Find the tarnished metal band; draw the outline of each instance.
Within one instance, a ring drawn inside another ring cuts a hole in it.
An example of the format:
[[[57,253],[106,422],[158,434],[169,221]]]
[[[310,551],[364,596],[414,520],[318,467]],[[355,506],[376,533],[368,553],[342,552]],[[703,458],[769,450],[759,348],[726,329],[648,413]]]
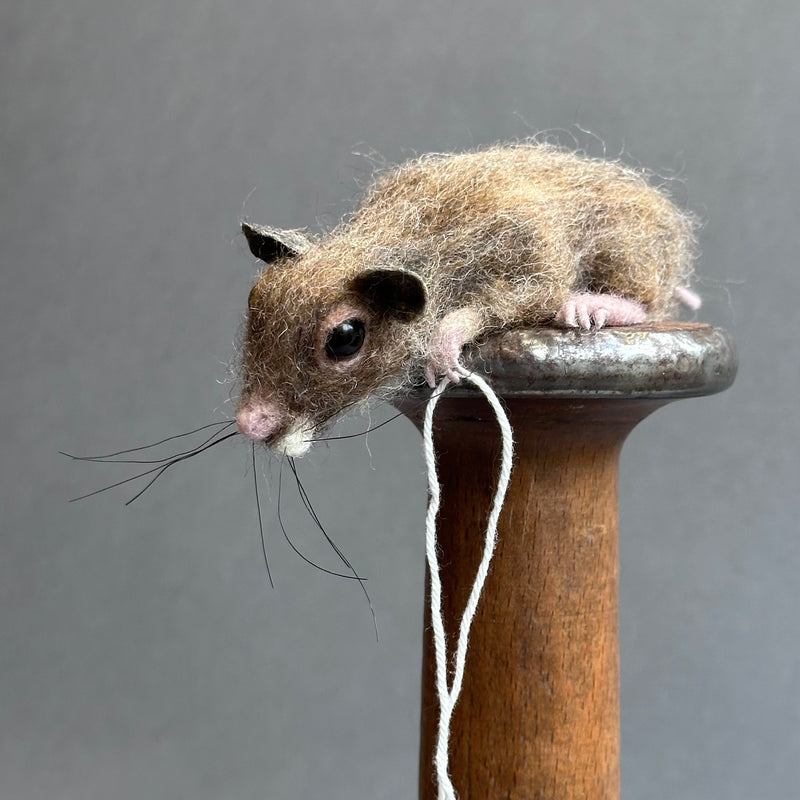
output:
[[[702,396],[722,391],[731,385],[737,372],[737,356],[732,340],[724,330],[706,325],[672,323],[605,329],[589,332],[541,327],[508,331],[491,337],[465,354],[464,362],[467,367],[485,376],[498,394],[508,397],[619,398],[642,398],[663,399]],[[473,396],[476,390],[463,383],[448,389],[449,396]]]

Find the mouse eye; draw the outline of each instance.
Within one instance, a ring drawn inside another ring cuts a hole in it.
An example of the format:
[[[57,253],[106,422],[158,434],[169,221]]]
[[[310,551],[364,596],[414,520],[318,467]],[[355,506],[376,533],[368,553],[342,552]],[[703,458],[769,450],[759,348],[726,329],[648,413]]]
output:
[[[331,330],[326,340],[325,349],[327,355],[334,359],[342,359],[353,355],[361,349],[365,338],[365,327],[363,322],[355,317],[344,321]]]

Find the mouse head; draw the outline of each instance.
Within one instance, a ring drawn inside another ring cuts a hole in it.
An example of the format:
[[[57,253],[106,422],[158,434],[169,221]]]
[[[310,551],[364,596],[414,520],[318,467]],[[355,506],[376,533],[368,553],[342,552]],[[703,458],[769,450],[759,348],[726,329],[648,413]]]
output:
[[[364,267],[365,257],[359,244],[334,236],[314,243],[298,231],[285,231],[242,223],[252,253],[268,265],[250,292],[242,361],[242,391],[236,420],[241,433],[290,456],[304,454],[319,431],[346,409],[378,393],[395,390],[405,383],[417,344],[414,325],[424,314],[428,294],[422,281],[415,273],[389,266]]]

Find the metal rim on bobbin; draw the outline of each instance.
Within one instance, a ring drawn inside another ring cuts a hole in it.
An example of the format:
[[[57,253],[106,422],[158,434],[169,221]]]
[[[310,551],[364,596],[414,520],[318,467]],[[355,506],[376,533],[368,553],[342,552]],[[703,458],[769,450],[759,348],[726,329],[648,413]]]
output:
[[[738,364],[735,346],[726,331],[704,324],[669,323],[585,331],[543,327],[512,330],[489,337],[483,343],[470,347],[464,355],[464,366],[485,376],[497,393],[506,397],[675,399],[708,395],[723,391],[733,383]],[[477,391],[465,381],[448,389],[449,397],[474,397]]]

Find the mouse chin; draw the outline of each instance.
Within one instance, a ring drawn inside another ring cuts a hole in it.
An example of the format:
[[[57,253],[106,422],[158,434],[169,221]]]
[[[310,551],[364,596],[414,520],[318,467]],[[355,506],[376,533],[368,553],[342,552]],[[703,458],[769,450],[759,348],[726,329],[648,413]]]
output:
[[[300,424],[278,439],[270,443],[270,447],[276,452],[291,457],[300,457],[307,453],[313,442],[315,431],[312,426]]]

